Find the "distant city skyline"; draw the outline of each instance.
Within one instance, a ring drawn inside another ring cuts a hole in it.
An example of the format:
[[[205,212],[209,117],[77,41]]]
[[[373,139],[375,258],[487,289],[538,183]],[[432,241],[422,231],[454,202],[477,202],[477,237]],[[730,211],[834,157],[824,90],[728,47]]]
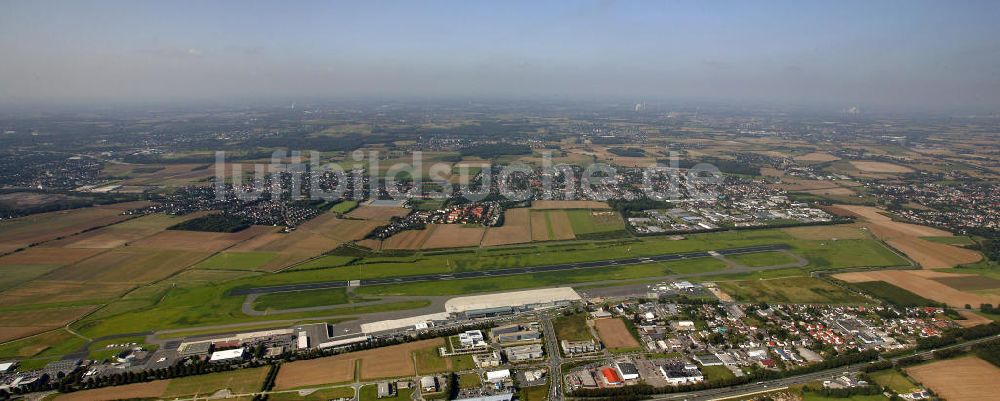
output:
[[[636,103],[661,99],[685,99],[829,106],[844,109],[999,111],[1000,103],[1000,2],[991,1],[678,2],[410,2],[146,1],[42,2],[9,0],[0,2],[0,105],[33,104],[93,104],[131,102],[235,101],[369,97],[421,97],[631,99]]]

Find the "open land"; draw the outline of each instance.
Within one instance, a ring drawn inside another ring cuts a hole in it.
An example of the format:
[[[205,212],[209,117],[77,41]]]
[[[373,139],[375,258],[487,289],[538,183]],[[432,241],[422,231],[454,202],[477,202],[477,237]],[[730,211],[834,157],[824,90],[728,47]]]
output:
[[[1000,376],[1000,368],[976,357],[969,356],[954,359],[942,360],[907,368],[906,372],[922,384],[928,387],[943,398],[952,401],[971,401],[991,399],[995,394],[995,379]]]
[[[604,346],[612,350],[631,349],[640,347],[639,343],[631,333],[621,319],[598,319],[593,321],[593,325],[602,341]]]

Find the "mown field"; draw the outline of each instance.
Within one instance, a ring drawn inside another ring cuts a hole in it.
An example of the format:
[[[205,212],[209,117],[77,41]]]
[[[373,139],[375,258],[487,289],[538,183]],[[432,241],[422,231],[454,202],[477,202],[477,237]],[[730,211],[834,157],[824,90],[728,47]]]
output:
[[[873,296],[884,300],[891,304],[904,307],[927,306],[936,305],[937,302],[927,299],[904,289],[883,281],[871,281],[867,282],[852,283],[851,286],[855,287]]]
[[[865,298],[853,294],[841,288],[812,277],[790,277],[765,280],[725,281],[717,283],[721,289],[738,301],[743,302],[790,303],[841,304],[858,304],[866,302]]]

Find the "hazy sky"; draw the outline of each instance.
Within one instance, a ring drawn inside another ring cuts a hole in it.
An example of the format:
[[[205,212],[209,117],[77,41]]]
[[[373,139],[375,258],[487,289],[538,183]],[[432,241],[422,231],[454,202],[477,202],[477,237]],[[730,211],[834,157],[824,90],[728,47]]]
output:
[[[346,2],[290,1],[0,1],[0,102],[106,102],[152,100],[203,100],[377,96],[539,97],[544,96],[742,100],[924,108],[1000,110],[1000,1],[732,1],[652,2],[368,1]]]

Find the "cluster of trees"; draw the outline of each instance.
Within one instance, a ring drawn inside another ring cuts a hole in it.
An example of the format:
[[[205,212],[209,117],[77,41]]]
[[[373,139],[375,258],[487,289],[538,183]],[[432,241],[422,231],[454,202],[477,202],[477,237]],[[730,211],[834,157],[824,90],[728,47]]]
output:
[[[875,395],[882,394],[883,390],[882,386],[872,385],[867,385],[865,386],[857,386],[846,388],[828,388],[824,387],[820,388],[803,387],[803,392],[811,392],[827,398],[848,398],[857,395]]]
[[[280,363],[276,363],[271,365],[270,369],[266,378],[262,385],[261,390],[262,393],[265,393],[271,390],[274,386],[280,367],[281,367]],[[253,401],[264,401],[268,400],[269,396],[268,394],[259,394],[253,397]]]
[[[761,175],[760,170],[761,166],[748,163],[747,161],[723,159],[712,157],[707,157],[699,159],[682,159],[677,162],[677,168],[689,169],[694,167],[699,164],[709,164],[715,166],[720,171],[724,173],[753,176],[757,176]],[[671,160],[658,160],[658,162],[666,166],[672,166]]]
[[[230,233],[237,232],[250,227],[250,222],[243,217],[220,214],[210,214],[205,216],[179,223],[168,228],[170,230],[180,230],[210,232],[221,232]]]
[[[1000,367],[1000,340],[995,340],[980,344],[973,347],[973,352],[979,357],[999,367]]]
[[[525,155],[533,153],[531,149],[528,145],[516,145],[499,143],[497,144],[482,144],[464,148],[460,150],[461,156],[470,156],[479,157],[485,159],[490,159],[505,155]]]

